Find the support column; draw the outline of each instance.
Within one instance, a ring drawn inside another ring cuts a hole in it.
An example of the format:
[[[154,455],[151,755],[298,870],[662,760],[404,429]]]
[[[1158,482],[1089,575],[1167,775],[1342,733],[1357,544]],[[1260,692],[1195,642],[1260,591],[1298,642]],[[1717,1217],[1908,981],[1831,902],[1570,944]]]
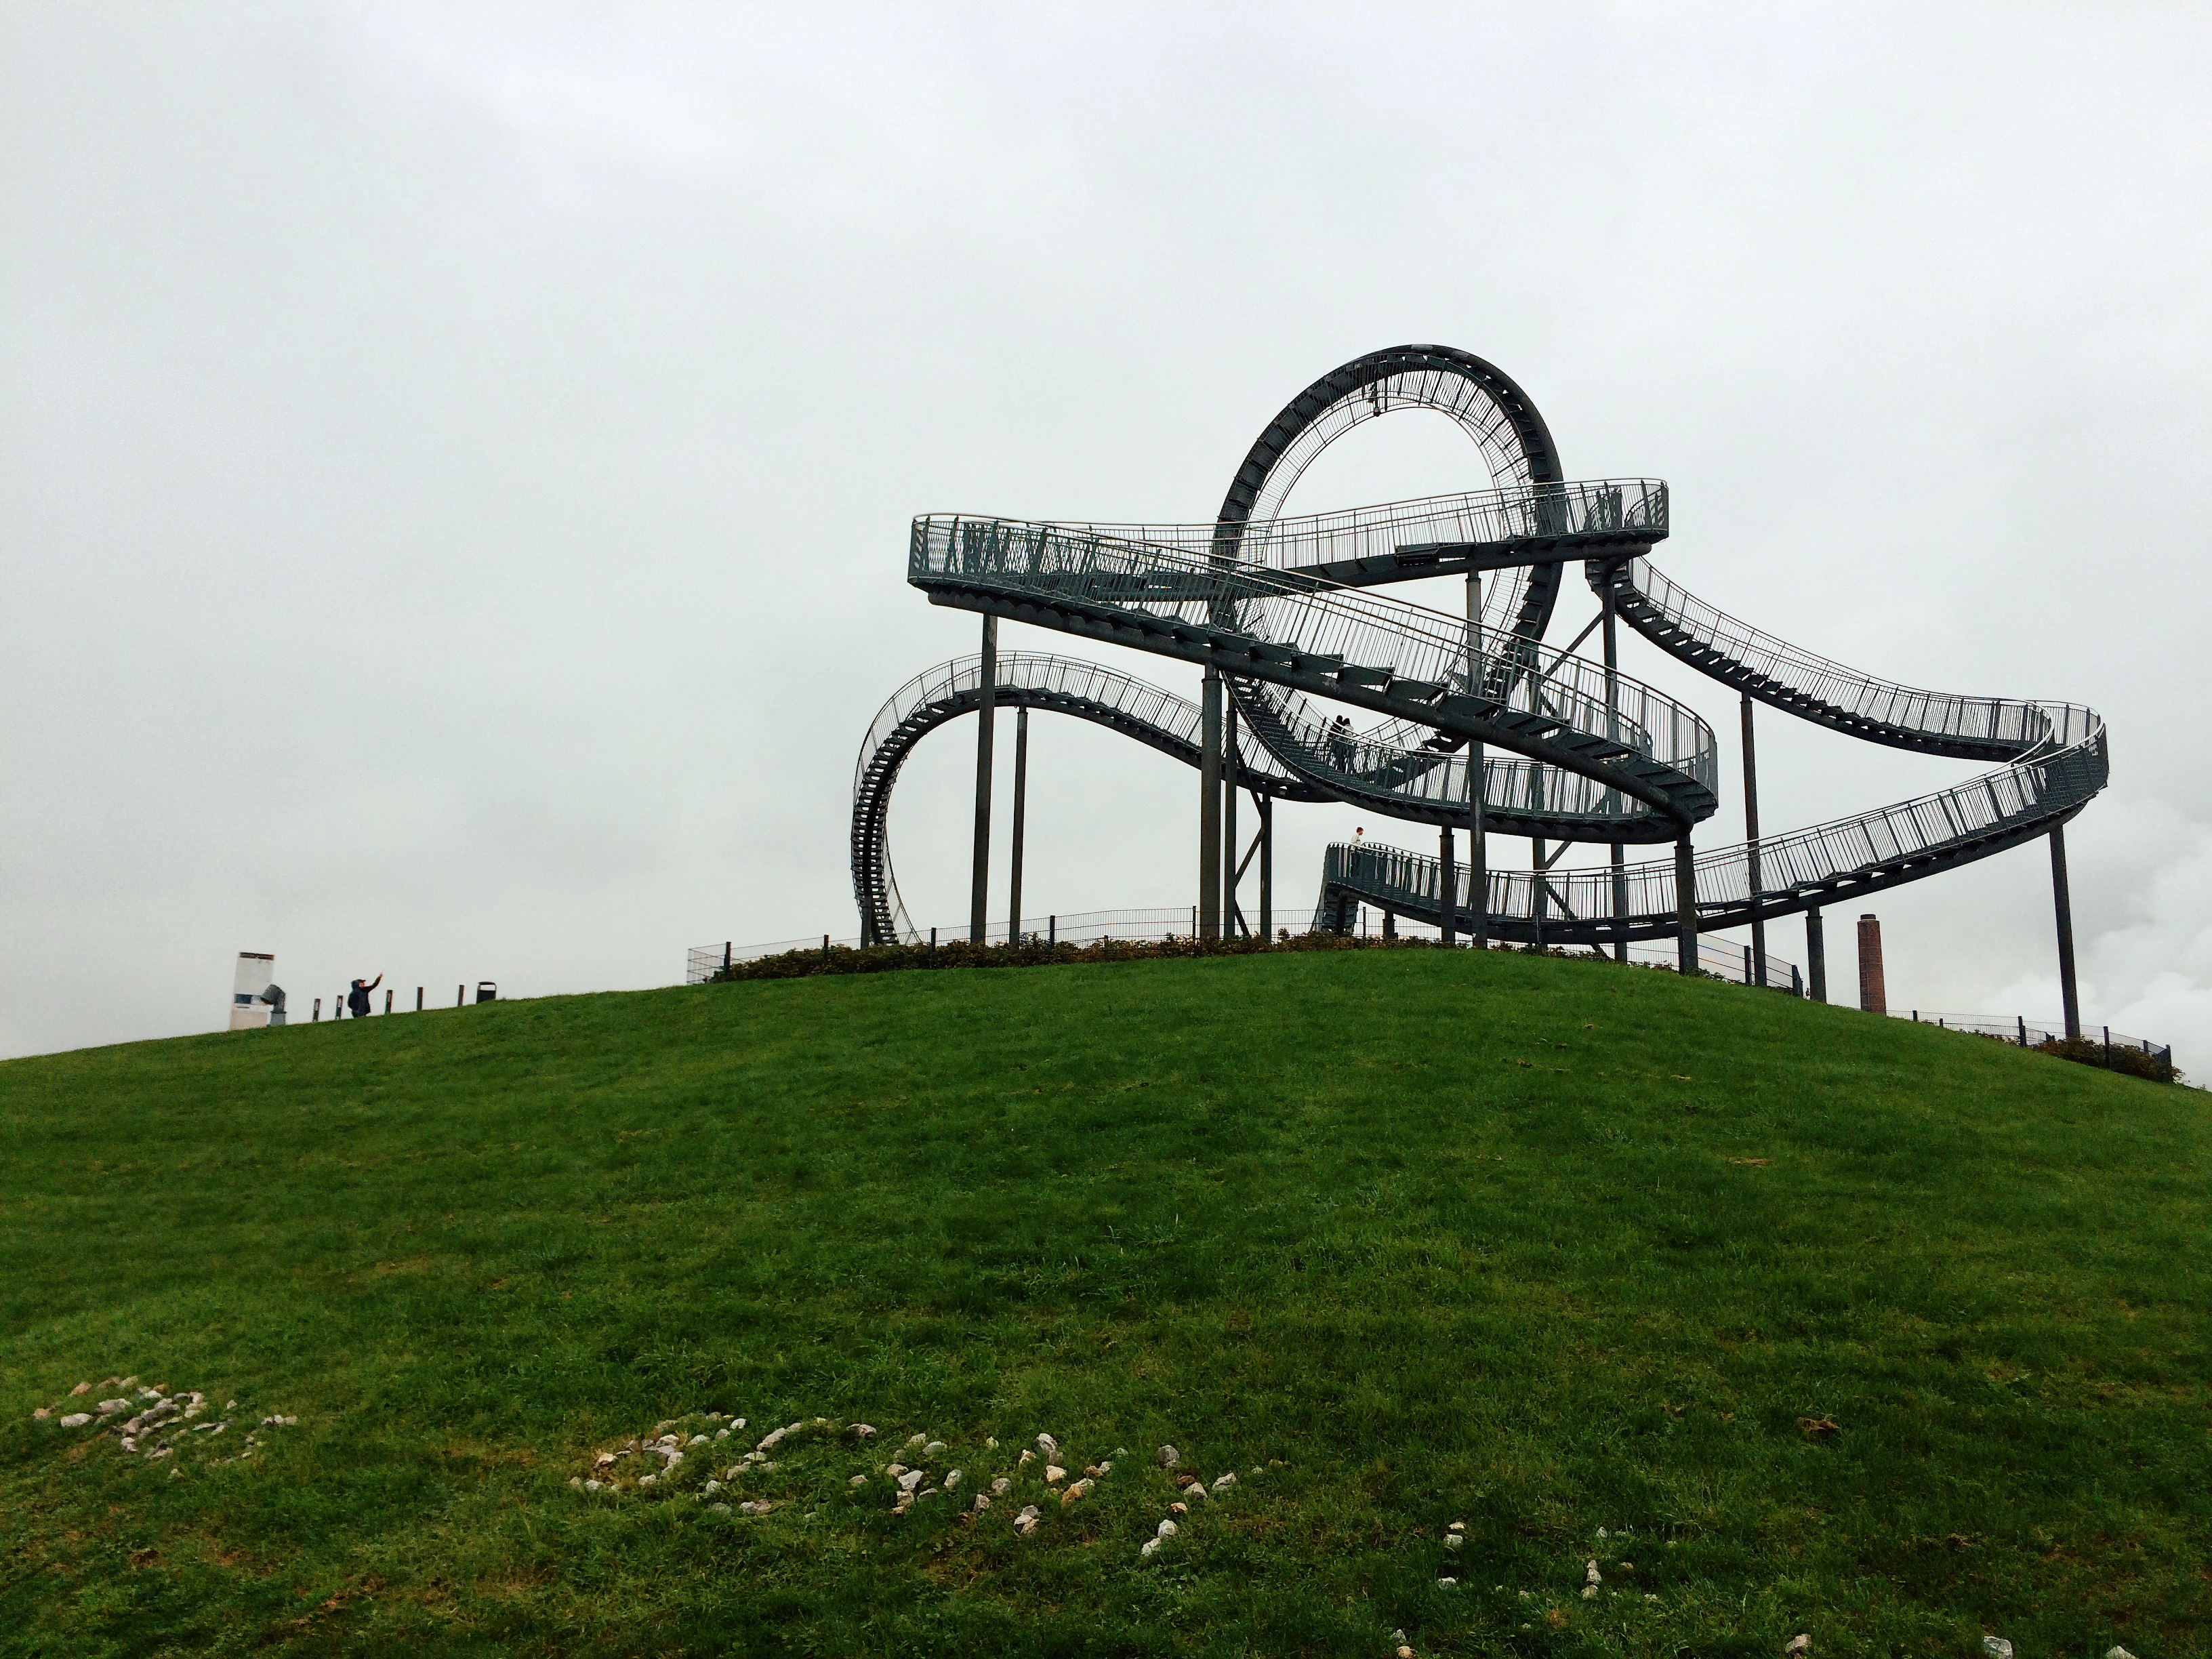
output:
[[[1455,944],[1456,872],[1453,830],[1448,823],[1440,828],[1440,861],[1438,890],[1439,912],[1442,941],[1447,947]]]
[[[1274,938],[1272,909],[1272,813],[1273,796],[1269,795],[1260,798],[1259,807],[1261,838],[1260,855],[1261,868],[1260,929],[1262,936],[1272,943]]]
[[[1489,946],[1488,874],[1486,855],[1486,765],[1484,744],[1469,740],[1466,789],[1468,796],[1468,852],[1471,946],[1478,951]],[[1468,694],[1481,696],[1485,675],[1484,653],[1481,642],[1482,587],[1480,573],[1470,569],[1467,578]],[[1448,931],[1445,942],[1451,943],[1452,936]]]
[[[1199,903],[1195,927],[1199,938],[1219,938],[1221,914],[1220,850],[1223,712],[1223,684],[1218,672],[1210,666],[1205,672],[1202,696],[1201,781]]]
[[[1231,688],[1224,682],[1222,777],[1223,823],[1220,840],[1224,894],[1222,917],[1224,937],[1237,937],[1241,915],[1237,898],[1240,874],[1237,797],[1238,786],[1237,709]]]
[[[1540,952],[1544,947],[1544,924],[1548,907],[1545,840],[1540,836],[1531,838],[1531,917],[1534,945]]]
[[[976,787],[971,896],[970,942],[980,945],[985,940],[987,927],[994,732],[997,672],[996,655],[997,617],[987,615],[982,620]]]
[[[1676,841],[1674,855],[1678,945],[1678,973],[1687,977],[1698,970],[1698,926],[1696,907],[1694,860],[1692,840],[1686,833]]]
[[[1615,594],[1610,568],[1601,596],[1602,641],[1609,739],[1618,742],[1618,659]],[[1616,962],[1627,961],[1626,921],[1627,906],[1625,846],[1617,841],[1611,845],[1609,860],[1612,872],[1613,914],[1618,932],[1613,948]],[[1622,810],[1619,791],[1608,791],[1608,810],[1617,816]]]
[[[1808,969],[1809,977],[1808,992],[1811,1000],[1824,1003],[1827,1001],[1827,988],[1825,964],[1824,932],[1820,909],[1816,906],[1807,909],[1806,915]]]
[[[1747,691],[1741,698],[1741,713],[1749,892],[1755,910],[1763,890],[1756,776],[1753,700]],[[1752,945],[1755,985],[1765,988],[1767,957],[1765,921],[1755,914],[1752,927]]]
[[[1025,817],[1025,791],[1027,733],[1030,709],[1025,703],[1018,710],[1010,854],[1011,863],[1009,943],[1018,943],[1021,920]]]
[[[2063,825],[2052,829],[2050,837],[2063,1012],[2066,1039],[2079,1042],[2081,1032],[2069,886],[2063,837]]]

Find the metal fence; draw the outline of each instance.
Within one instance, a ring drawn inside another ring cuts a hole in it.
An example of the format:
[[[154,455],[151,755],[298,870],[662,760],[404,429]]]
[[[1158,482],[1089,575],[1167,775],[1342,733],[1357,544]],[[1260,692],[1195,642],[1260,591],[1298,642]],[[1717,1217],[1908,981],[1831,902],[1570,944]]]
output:
[[[1892,1011],[1891,1016],[1956,1031],[1996,1038],[2023,1047],[2038,1047],[2046,1042],[2066,1042],[2063,1019],[2045,1018],[2029,1022],[2024,1016],[1996,1017],[1914,1010]],[[2084,1026],[2082,1041],[2104,1048],[2109,1056],[2115,1050],[2127,1050],[2172,1064],[2172,1048],[2144,1038],[2112,1031],[2109,1026]]]

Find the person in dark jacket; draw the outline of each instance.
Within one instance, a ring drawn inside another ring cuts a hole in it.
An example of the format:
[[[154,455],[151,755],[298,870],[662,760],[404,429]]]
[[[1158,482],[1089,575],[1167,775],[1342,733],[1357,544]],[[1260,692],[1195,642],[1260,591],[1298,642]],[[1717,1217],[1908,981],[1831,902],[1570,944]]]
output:
[[[347,1000],[348,1011],[356,1018],[367,1018],[371,1012],[370,993],[381,984],[381,973],[374,980],[366,982],[357,978],[353,981]]]

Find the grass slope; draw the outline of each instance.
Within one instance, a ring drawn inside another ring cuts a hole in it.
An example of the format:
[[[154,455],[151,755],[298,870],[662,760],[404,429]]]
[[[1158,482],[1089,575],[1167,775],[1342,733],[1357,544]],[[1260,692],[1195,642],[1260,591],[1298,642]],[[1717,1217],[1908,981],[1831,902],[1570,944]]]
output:
[[[118,1048],[0,1065],[6,1334],[0,1345],[0,1651],[70,1656],[210,1652],[1390,1655],[1398,1629],[1418,1654],[1771,1655],[1802,1630],[1820,1656],[1974,1654],[1985,1632],[2045,1656],[2209,1651],[2204,1098],[1911,1024],[1609,964],[1405,951],[807,980],[539,1001]],[[129,1374],[240,1405],[164,1462],[123,1454],[113,1437],[31,1419],[75,1383]],[[709,1411],[750,1419],[653,1489],[576,1491],[598,1450]],[[884,1466],[912,1432],[943,1440],[966,1486],[895,1517]],[[881,1428],[873,1447],[806,1431],[720,1495],[692,1495],[765,1427],[819,1416]],[[1148,1562],[1138,1552],[1177,1493],[1149,1455],[1169,1441],[1205,1476],[1238,1475]],[[1062,1507],[1013,1453],[1044,1431],[1076,1468],[1127,1449],[1086,1498]],[[968,1496],[996,1474],[1018,1484],[977,1519]],[[234,1456],[262,1414],[298,1417]],[[714,1510],[735,1498],[777,1502],[764,1518]],[[1026,1539],[1010,1517],[1034,1500],[1046,1518]]]

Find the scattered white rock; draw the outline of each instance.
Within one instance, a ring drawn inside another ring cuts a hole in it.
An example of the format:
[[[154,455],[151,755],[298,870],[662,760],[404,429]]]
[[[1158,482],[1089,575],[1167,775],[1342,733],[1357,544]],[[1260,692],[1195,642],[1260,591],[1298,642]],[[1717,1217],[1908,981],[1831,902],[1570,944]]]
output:
[[[717,1480],[711,1478],[704,1483],[702,1491],[702,1495],[710,1495],[722,1488],[722,1483]]]
[[[944,1489],[949,1491],[959,1484],[963,1477],[964,1471],[956,1468],[946,1473],[942,1483]]]
[[[908,1465],[895,1462],[885,1466],[883,1473],[895,1479],[908,1474]]]
[[[1455,1550],[1462,1547],[1465,1541],[1464,1534],[1447,1534],[1443,1540],[1446,1548]]]
[[[726,1516],[732,1513],[731,1505],[726,1503],[716,1503],[709,1506],[712,1512]]]
[[[1174,1535],[1178,1530],[1177,1522],[1172,1519],[1164,1519],[1157,1526],[1156,1535],[1163,1538]]]
[[[1059,1466],[1048,1463],[1046,1469],[1044,1478],[1048,1484],[1056,1484],[1066,1477],[1066,1471]]]
[[[987,1449],[995,1449],[999,1443],[994,1437],[988,1437],[985,1443]]]
[[[51,1408],[42,1407],[35,1408],[33,1415],[33,1420],[46,1420],[53,1415]]]
[[[2136,1657],[2123,1646],[2116,1645],[2106,1652],[2104,1659],[2136,1659]]]
[[[1140,1559],[1148,1559],[1161,1547],[1162,1540],[1157,1536],[1145,1540],[1140,1548]]]
[[[1601,1583],[1601,1577],[1596,1562],[1593,1558],[1586,1565],[1585,1580],[1588,1584],[1595,1586]]]
[[[1233,1486],[1237,1481],[1237,1476],[1232,1471],[1221,1475],[1212,1483],[1212,1491],[1218,1493]]]
[[[1065,1507],[1086,1495],[1094,1484],[1088,1479],[1076,1481],[1063,1492],[1060,1501]]]
[[[918,1470],[908,1470],[896,1477],[897,1483],[902,1490],[909,1493],[915,1492],[924,1478],[924,1472]]]
[[[1036,1437],[1036,1443],[1037,1449],[1049,1458],[1057,1455],[1060,1447],[1054,1437],[1048,1433],[1040,1433]]]
[[[915,1433],[910,1437],[905,1443],[908,1448],[921,1447],[925,1443],[927,1437],[923,1433]]]
[[[1600,1592],[1597,1585],[1589,1585],[1582,1591],[1582,1599],[1588,1601],[1595,1599]]]
[[[596,1492],[604,1489],[604,1483],[595,1478],[584,1482],[584,1490],[590,1492]]]
[[[1792,1638],[1784,1650],[1784,1655],[1796,1655],[1808,1652],[1812,1646],[1812,1640],[1808,1633],[1800,1633]]]
[[[100,1415],[107,1416],[127,1411],[131,1407],[130,1399],[111,1399],[99,1401],[96,1409]]]
[[[1018,1466],[1026,1465],[1034,1460],[1036,1454],[1031,1451],[1025,1449],[1020,1454],[1018,1462]]]
[[[1033,1532],[1042,1518],[1042,1512],[1036,1505],[1025,1505],[1016,1517],[1014,1524],[1018,1531],[1024,1535]]]
[[[1203,1499],[1208,1496],[1207,1490],[1202,1482],[1194,1482],[1183,1490],[1185,1498]]]
[[[780,1444],[793,1431],[787,1426],[771,1431],[757,1443],[756,1449],[764,1454]]]
[[[1155,1455],[1155,1462],[1163,1468],[1172,1469],[1181,1462],[1181,1453],[1173,1444],[1163,1444]]]
[[[1643,1597],[1643,1601],[1647,1604],[1656,1604],[1660,1602],[1661,1597],[1656,1594],[1647,1592]]]
[[[617,1454],[612,1452],[602,1452],[595,1458],[594,1468],[605,1468],[612,1465],[617,1460]]]
[[[994,1496],[1003,1496],[1012,1488],[1012,1480],[1006,1477],[999,1477],[991,1482],[989,1491]]]
[[[2013,1644],[2007,1639],[2000,1637],[1984,1636],[1982,1644],[1982,1650],[1988,1659],[2013,1659],[2014,1652]]]
[[[84,1426],[92,1421],[91,1414],[84,1413],[74,1413],[59,1419],[60,1426],[66,1428],[74,1428]]]
[[[934,1457],[946,1450],[945,1443],[940,1441],[931,1441],[923,1447],[923,1456],[927,1457]]]
[[[1187,1516],[1188,1512],[1188,1507],[1187,1504],[1179,1501],[1171,1504],[1170,1507],[1170,1514],[1178,1516]]]
[[[690,1447],[709,1443],[709,1437],[702,1433],[694,1435],[687,1443]]]
[[[860,1438],[864,1440],[873,1437],[878,1432],[874,1426],[863,1423],[855,1423],[850,1425],[850,1430]]]
[[[975,1513],[980,1513],[988,1510],[992,1505],[992,1499],[988,1496],[979,1493],[975,1499],[973,1507]]]
[[[1453,1534],[1464,1534],[1466,1529],[1466,1523],[1462,1521],[1455,1521],[1448,1527],[1447,1531]]]
[[[636,1484],[641,1486],[647,1486],[655,1485],[659,1478],[656,1475],[648,1474],[639,1477]]]
[[[1438,1588],[1451,1588],[1455,1586],[1458,1581],[1455,1577],[1444,1577],[1437,1578],[1437,1583]]]
[[[868,1477],[864,1474],[856,1474],[849,1479],[848,1486],[855,1487],[864,1486],[867,1484]]]
[[[82,1396],[93,1391],[94,1385],[89,1382],[82,1382],[70,1390],[70,1395],[74,1397]]]
[[[739,1504],[738,1507],[739,1513],[753,1516],[764,1516],[769,1513],[774,1506],[768,1500],[752,1500]]]

